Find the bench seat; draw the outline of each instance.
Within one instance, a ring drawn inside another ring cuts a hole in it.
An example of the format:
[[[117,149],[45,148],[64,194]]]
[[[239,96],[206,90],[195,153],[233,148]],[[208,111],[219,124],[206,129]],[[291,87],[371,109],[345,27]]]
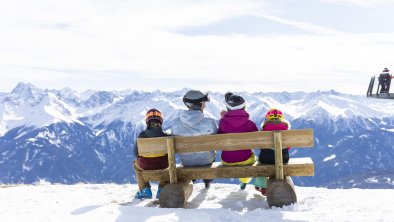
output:
[[[176,168],[177,176],[179,180],[205,179],[226,178],[256,177],[261,176],[271,176],[275,175],[275,164],[263,164],[256,162],[255,164],[246,166],[226,166],[219,162],[215,162],[210,166],[188,167],[184,167],[178,164]],[[312,159],[309,157],[304,157],[302,158],[290,158],[289,163],[283,165],[284,176],[314,176],[314,165]],[[144,170],[142,173],[144,178],[148,180],[169,180],[169,170],[168,169],[154,170]]]

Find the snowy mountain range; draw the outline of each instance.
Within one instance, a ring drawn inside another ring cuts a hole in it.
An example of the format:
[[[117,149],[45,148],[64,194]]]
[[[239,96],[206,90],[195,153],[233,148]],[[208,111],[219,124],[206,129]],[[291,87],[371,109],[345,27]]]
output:
[[[40,89],[28,83],[20,83],[9,93],[0,93],[0,183],[32,183],[42,178],[55,183],[73,184],[79,182],[90,182],[95,183],[110,182],[123,183],[136,181],[131,163],[134,158],[132,151],[136,136],[145,127],[143,116],[148,109],[154,107],[159,109],[165,114],[164,129],[169,130],[173,119],[179,115],[180,110],[185,109],[181,99],[187,89],[171,92],[147,92],[130,90],[118,91],[96,91],[90,90],[80,93],[68,88],[57,90]],[[293,178],[296,185],[333,187],[394,188],[394,101],[386,100],[368,99],[364,96],[348,95],[332,91],[318,92],[309,93],[300,92],[262,93],[253,93],[239,92],[247,102],[247,109],[252,119],[260,126],[266,111],[273,106],[282,109],[293,128],[313,128],[315,135],[315,147],[311,149],[292,149],[291,156],[311,156],[315,163],[315,177],[297,177]],[[216,119],[220,117],[220,110],[224,109],[223,94],[209,91],[210,99],[205,114]]]

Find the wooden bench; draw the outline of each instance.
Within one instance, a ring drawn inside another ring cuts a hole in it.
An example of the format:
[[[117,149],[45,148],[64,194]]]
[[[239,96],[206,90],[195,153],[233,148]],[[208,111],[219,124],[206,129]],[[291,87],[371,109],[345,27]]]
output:
[[[174,136],[174,137],[140,138],[137,140],[138,146],[138,151],[140,155],[156,154],[168,154],[169,167],[167,169],[155,170],[143,170],[142,174],[145,180],[153,181],[162,180],[170,181],[170,183],[163,188],[159,200],[161,207],[183,207],[192,193],[192,185],[189,180],[198,179],[231,178],[236,178],[266,176],[271,178],[268,180],[267,197],[267,201],[270,207],[275,206],[280,207],[297,202],[295,191],[289,176],[314,176],[314,165],[311,157],[297,158],[290,157],[289,163],[285,164],[282,163],[282,154],[281,149],[287,147],[298,148],[314,146],[313,129],[301,129],[299,130],[275,131],[264,131],[245,133],[222,134],[188,137]],[[184,153],[217,150],[224,150],[228,151],[244,149],[256,149],[254,148],[263,149],[275,148],[275,165],[257,163],[247,166],[225,166],[220,162],[214,162],[212,166],[190,167],[184,167],[181,165],[176,165],[175,158],[175,153]]]

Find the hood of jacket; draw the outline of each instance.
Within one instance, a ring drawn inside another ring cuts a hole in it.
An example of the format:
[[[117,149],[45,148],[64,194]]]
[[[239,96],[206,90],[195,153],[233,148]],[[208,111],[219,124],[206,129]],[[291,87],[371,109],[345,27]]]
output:
[[[194,126],[196,125],[204,119],[204,117],[203,112],[202,112],[199,110],[183,110],[180,115],[180,120],[185,124],[190,126]]]
[[[289,123],[287,121],[283,120],[284,121],[276,120],[267,120],[263,122],[262,129],[264,131],[284,130],[286,130],[290,129]]]
[[[244,110],[231,110],[226,112],[221,120],[220,119],[219,126],[219,131],[224,132],[242,132],[255,131],[256,126],[252,127],[251,125],[255,125],[254,123],[249,120],[249,114]]]
[[[164,133],[162,127],[147,127],[147,129],[140,134],[140,137],[145,138],[143,137],[147,138],[158,137],[166,136],[168,135]]]

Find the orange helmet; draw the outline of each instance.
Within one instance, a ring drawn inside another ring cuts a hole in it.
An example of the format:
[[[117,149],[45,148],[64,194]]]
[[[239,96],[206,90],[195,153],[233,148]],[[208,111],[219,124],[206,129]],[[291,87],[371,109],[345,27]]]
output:
[[[145,116],[145,122],[148,124],[149,121],[154,120],[158,120],[161,124],[163,121],[163,117],[162,113],[158,110],[154,108],[149,110],[148,110]]]
[[[271,109],[267,112],[265,116],[265,120],[274,120],[272,119],[283,120],[284,118],[284,116],[281,110],[274,108]]]

